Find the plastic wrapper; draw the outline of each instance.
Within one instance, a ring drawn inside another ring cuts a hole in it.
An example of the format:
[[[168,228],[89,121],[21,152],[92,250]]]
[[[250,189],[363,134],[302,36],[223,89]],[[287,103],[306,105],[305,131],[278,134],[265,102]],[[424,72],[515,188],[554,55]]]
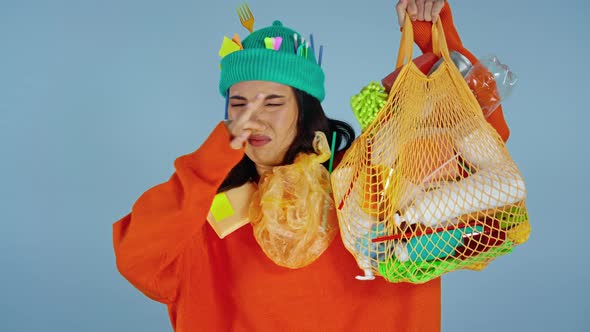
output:
[[[311,263],[325,251],[337,233],[338,225],[331,192],[329,174],[322,163],[329,159],[330,152],[326,137],[323,133],[317,131],[313,143],[316,153],[304,154],[299,154],[293,164],[275,167],[261,179],[258,191],[253,197],[250,209],[250,217],[256,239],[263,251],[272,261],[281,266],[294,269],[303,267]]]

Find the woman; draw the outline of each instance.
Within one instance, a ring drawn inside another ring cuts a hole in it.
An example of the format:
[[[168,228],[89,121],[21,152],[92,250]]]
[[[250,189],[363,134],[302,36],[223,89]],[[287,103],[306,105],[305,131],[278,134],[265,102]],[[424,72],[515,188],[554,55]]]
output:
[[[254,236],[252,225],[242,226],[221,240],[206,221],[215,195],[250,182],[256,183],[272,175],[277,168],[291,165],[300,153],[312,154],[317,130],[329,137],[336,131],[336,146],[344,145],[341,151],[345,150],[354,138],[351,128],[344,123],[328,119],[324,114],[320,103],[324,96],[323,73],[313,55],[307,57],[294,53],[293,31],[276,22],[272,26],[255,31],[243,41],[243,49],[228,55],[221,62],[220,92],[229,99],[228,111],[229,121],[219,123],[199,149],[175,160],[175,172],[170,180],[145,192],[133,206],[132,212],[114,224],[114,243],[118,269],[137,288],[149,297],[166,305],[174,331],[436,331],[440,329],[440,278],[421,285],[387,283],[383,278],[364,283],[352,277],[360,272],[355,260],[344,247],[340,236],[329,237],[327,246],[312,261],[297,268],[280,267],[261,247]],[[427,6],[403,1],[397,8],[419,11],[415,18],[429,21],[438,17],[444,2],[435,1]],[[266,49],[263,40],[282,36],[282,45],[278,50]],[[422,30],[424,40],[429,39],[430,29]]]

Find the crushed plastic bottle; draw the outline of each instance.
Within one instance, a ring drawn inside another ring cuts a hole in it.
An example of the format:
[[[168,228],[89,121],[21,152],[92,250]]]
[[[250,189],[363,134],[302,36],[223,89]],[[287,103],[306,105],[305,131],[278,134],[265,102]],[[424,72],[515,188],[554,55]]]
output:
[[[511,93],[518,80],[517,75],[512,72],[508,66],[504,64],[494,55],[489,55],[481,58],[476,64],[472,64],[465,56],[458,52],[453,50],[450,54],[451,59],[465,79],[472,92],[479,103],[485,117],[489,117],[497,108]],[[440,59],[432,67],[429,74],[435,71],[444,60]]]
[[[466,81],[479,103],[485,117],[489,117],[497,108],[512,92],[514,87],[518,83],[518,78],[516,74],[512,72],[510,68],[499,60],[497,56],[493,55],[490,55],[480,58],[480,61],[473,65],[464,77]]]

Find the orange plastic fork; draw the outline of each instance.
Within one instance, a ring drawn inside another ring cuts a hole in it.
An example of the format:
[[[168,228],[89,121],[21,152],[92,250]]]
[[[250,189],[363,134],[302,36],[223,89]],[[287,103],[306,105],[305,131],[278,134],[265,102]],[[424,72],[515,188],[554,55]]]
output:
[[[249,32],[253,32],[254,22],[255,22],[254,17],[249,7],[246,3],[242,4],[244,5],[238,6],[236,10],[239,17],[241,23]]]

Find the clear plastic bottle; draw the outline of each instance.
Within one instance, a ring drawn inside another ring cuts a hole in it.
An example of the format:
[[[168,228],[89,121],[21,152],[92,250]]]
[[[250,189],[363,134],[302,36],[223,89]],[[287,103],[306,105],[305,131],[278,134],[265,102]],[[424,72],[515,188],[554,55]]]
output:
[[[450,54],[451,59],[465,79],[467,83],[482,109],[483,113],[486,118],[490,116],[497,108],[511,93],[518,80],[517,75],[512,72],[508,66],[504,64],[494,55],[490,55],[480,58],[479,62],[473,64],[464,56],[460,53],[453,50]],[[443,60],[441,59],[433,65],[429,73],[430,74],[437,69]]]
[[[485,117],[489,117],[506,98],[511,94],[514,87],[518,81],[517,75],[513,73],[509,67],[501,62],[496,55],[489,55],[482,58],[472,66],[465,76],[465,79],[480,105]]]

